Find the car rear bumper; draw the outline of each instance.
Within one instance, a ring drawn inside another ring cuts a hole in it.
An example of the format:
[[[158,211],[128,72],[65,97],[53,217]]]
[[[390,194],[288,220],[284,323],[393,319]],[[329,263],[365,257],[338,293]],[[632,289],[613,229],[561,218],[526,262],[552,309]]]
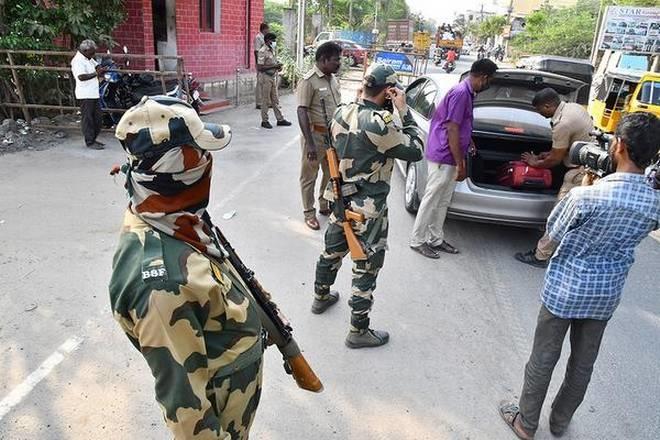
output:
[[[512,191],[506,191],[476,186],[469,178],[457,184],[448,213],[451,217],[476,221],[509,225],[514,226],[535,228],[544,226],[549,214],[556,203],[556,196]]]

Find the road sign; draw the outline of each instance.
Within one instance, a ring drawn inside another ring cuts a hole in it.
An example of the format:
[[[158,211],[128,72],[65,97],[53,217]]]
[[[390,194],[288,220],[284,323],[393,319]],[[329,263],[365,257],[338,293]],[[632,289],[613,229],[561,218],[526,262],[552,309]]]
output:
[[[414,65],[413,61],[410,56],[404,53],[400,52],[395,52],[381,51],[377,52],[374,58],[374,63],[380,63],[390,65],[396,72],[407,73],[413,74],[414,70]]]

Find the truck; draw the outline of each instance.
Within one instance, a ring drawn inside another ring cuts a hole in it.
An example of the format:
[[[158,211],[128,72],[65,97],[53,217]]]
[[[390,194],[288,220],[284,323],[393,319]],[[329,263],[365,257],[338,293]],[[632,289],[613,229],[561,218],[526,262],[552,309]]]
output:
[[[371,32],[362,31],[340,30],[333,30],[329,31],[324,31],[319,33],[314,40],[313,45],[315,47],[327,41],[336,40],[350,40],[366,48],[371,47],[373,43],[373,36]]]
[[[412,43],[414,30],[414,21],[409,19],[397,19],[395,20],[388,20],[386,23],[387,29],[385,45],[390,47],[399,46],[403,43],[404,44]]]
[[[438,27],[435,38],[436,42],[435,61],[437,65],[444,57],[447,51],[453,48],[457,55],[457,59],[459,58],[463,47],[463,37],[461,33],[457,31],[450,31],[441,27]]]

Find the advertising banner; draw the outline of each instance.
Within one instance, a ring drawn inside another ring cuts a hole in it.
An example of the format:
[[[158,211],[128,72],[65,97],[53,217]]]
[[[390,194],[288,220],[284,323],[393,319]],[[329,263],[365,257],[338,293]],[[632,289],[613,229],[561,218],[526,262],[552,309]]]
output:
[[[411,57],[404,53],[400,52],[392,52],[382,51],[376,53],[374,61],[376,63],[380,63],[390,65],[396,72],[412,74],[414,70],[414,66]]]
[[[647,54],[653,54],[660,53],[660,8],[645,8],[614,6],[609,6],[605,13],[600,32],[599,45],[599,50],[609,50]]]

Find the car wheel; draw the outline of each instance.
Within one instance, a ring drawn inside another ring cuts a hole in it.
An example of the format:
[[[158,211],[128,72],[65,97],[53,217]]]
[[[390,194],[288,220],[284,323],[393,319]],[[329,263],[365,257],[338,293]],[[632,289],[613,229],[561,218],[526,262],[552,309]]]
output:
[[[418,179],[416,166],[414,163],[410,163],[407,168],[404,197],[405,209],[409,212],[414,214],[419,210],[420,200],[418,190]]]

